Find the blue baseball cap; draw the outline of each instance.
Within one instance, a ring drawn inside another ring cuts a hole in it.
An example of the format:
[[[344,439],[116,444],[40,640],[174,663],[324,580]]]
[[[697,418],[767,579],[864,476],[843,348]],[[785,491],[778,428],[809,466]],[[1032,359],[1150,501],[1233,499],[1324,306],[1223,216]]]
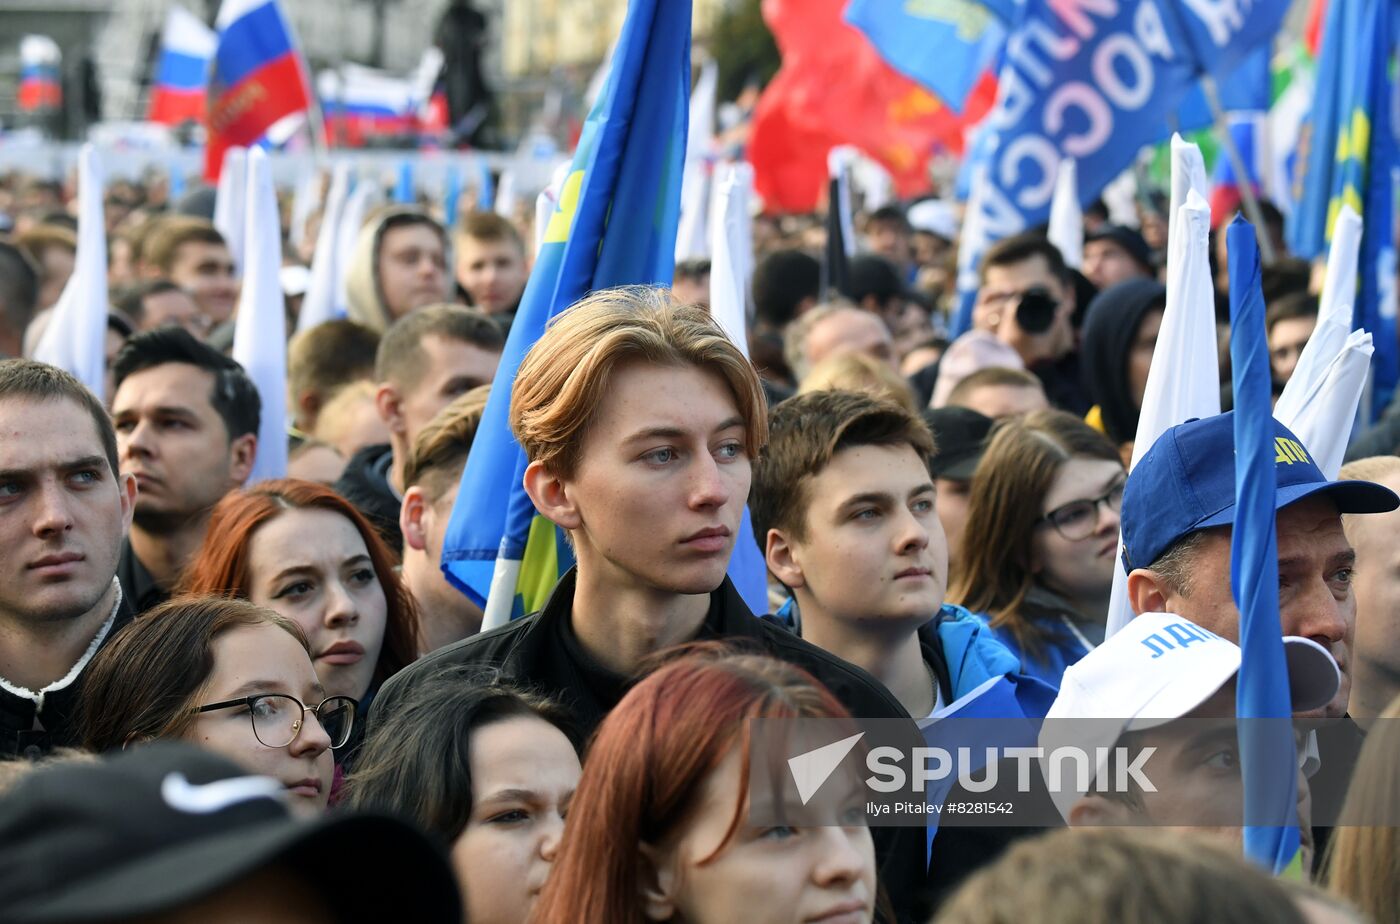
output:
[[[1124,568],[1129,571],[1152,564],[1180,538],[1201,529],[1233,524],[1235,517],[1235,457],[1233,411],[1216,416],[1193,419],[1168,429],[1145,454],[1126,480],[1121,515]],[[1281,423],[1274,419],[1277,481],[1275,510],[1322,492],[1335,502],[1340,513],[1380,513],[1400,508],[1400,496],[1382,485],[1364,481],[1330,481],[1324,477],[1299,439]]]

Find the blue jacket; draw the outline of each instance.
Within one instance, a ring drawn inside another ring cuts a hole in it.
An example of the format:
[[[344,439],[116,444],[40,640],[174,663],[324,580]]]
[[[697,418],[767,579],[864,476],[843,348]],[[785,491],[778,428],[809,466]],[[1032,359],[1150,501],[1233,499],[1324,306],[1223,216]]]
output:
[[[999,637],[1000,633],[986,625],[985,619],[960,606],[946,603],[921,632],[921,641],[927,650],[932,636],[937,638],[948,672],[948,684],[953,703],[1003,675],[1009,682],[1009,697],[1000,696],[998,706],[1005,708],[1015,704],[1015,712],[998,717],[1044,718],[1057,695],[1058,677],[1053,685],[1040,673],[1025,670],[1020,656]]]

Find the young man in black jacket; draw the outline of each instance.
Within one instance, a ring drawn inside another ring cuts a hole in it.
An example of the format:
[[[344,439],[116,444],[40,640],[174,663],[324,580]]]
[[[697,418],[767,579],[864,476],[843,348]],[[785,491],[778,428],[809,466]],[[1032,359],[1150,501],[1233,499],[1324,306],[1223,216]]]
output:
[[[753,367],[702,307],[674,305],[665,290],[617,289],[598,292],[575,304],[552,325],[525,357],[514,383],[509,421],[529,460],[524,485],[539,512],[566,530],[579,564],[561,578],[540,612],[434,652],[387,682],[375,698],[370,733],[410,687],[447,664],[472,663],[495,666],[569,705],[587,736],[620,700],[649,656],[664,648],[700,639],[732,639],[811,672],[859,718],[907,718],[899,703],[867,673],[752,615],[726,575],[749,491],[752,464],[768,436],[763,392]],[[876,829],[882,876],[898,907],[909,908],[923,877],[922,829]]]

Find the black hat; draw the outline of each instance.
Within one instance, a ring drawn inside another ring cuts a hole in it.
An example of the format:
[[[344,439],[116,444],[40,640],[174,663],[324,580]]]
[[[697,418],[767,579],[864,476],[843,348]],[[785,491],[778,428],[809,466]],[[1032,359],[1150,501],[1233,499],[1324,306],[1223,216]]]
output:
[[[1121,225],[1102,225],[1099,229],[1085,235],[1085,244],[1107,239],[1125,250],[1147,273],[1155,272],[1151,249],[1142,234],[1137,230]]]
[[[285,870],[323,897],[337,921],[415,920],[458,924],[462,917],[453,875],[439,851],[414,829],[392,818],[357,814],[332,814],[313,821],[292,818],[281,783],[250,774],[226,759],[177,742],[157,742],[99,760],[82,759],[34,770],[0,800],[0,920],[15,924],[109,920],[164,912],[199,900],[267,867]]]
[[[993,424],[992,419],[970,409],[957,406],[947,406],[924,411],[923,415],[934,436],[936,451],[929,464],[931,474],[935,477],[958,481],[969,481],[982,456],[987,436]]]

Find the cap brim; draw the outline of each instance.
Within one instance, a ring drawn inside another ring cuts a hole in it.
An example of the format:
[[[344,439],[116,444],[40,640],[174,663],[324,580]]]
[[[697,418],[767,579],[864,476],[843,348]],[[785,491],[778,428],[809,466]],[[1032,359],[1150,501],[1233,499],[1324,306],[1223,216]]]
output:
[[[1322,708],[1336,696],[1341,686],[1341,674],[1340,667],[1330,653],[1320,644],[1308,637],[1287,636],[1283,639],[1288,671],[1293,713],[1306,712]]]
[[[247,827],[193,843],[183,843],[89,879],[65,884],[63,892],[46,903],[32,905],[24,920],[34,922],[84,922],[160,913],[210,895],[267,866],[279,866],[295,873],[325,899],[336,921],[367,922],[397,919],[409,912],[413,920],[459,924],[462,910],[453,875],[444,858],[430,843],[402,822],[379,815],[330,816],[310,823],[282,820]]]
[[[1341,514],[1362,514],[1390,512],[1400,507],[1400,496],[1382,485],[1366,481],[1349,480],[1285,486],[1277,489],[1275,508],[1277,510],[1314,495],[1325,495],[1332,499]],[[1192,527],[1192,531],[1234,523],[1236,506],[1231,504]]]
[[[961,481],[970,481],[980,461],[982,453],[980,447],[970,452],[952,453],[946,460],[941,456],[934,458],[930,467],[933,475],[938,478]]]

